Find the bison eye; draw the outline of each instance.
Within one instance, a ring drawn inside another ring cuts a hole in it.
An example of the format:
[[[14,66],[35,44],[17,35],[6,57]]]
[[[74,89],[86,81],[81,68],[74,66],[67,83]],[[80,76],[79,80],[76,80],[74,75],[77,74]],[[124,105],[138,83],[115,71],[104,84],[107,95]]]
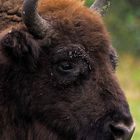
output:
[[[63,84],[64,85],[68,85],[74,83],[80,83],[89,78],[90,73],[92,69],[92,64],[91,60],[89,56],[85,51],[83,47],[84,46],[79,45],[71,44],[70,45],[69,47],[61,46],[57,46],[55,51],[55,49],[54,48],[50,58],[51,62],[51,71],[50,73],[53,81],[56,81],[56,83],[55,85]]]
[[[60,63],[57,65],[57,67],[58,71],[64,73],[69,73],[74,67],[72,63],[65,61]]]
[[[81,81],[88,78],[89,76],[90,71],[89,64],[84,60],[78,59],[74,59],[72,60],[64,60],[56,63],[52,65],[53,67],[52,66],[53,70],[52,68],[53,74],[53,78],[55,78],[55,81],[60,84],[65,84],[65,85],[73,83],[71,82]]]

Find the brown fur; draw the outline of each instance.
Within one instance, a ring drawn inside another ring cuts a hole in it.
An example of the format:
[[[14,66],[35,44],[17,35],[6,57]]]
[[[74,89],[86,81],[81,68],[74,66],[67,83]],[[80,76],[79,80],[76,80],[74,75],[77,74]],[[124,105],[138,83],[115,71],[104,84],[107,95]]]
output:
[[[21,23],[22,20],[21,17],[22,1],[20,0],[0,0],[0,22],[1,20],[0,25],[0,33],[3,30],[7,29],[10,26],[15,26],[20,23]]]
[[[0,35],[0,53],[1,57],[0,82],[0,138],[2,140],[84,140],[110,140],[114,139],[114,134],[110,131],[109,124],[113,122],[115,123],[122,122],[128,126],[133,122],[125,96],[119,85],[114,72],[116,62],[114,50],[110,44],[111,44],[108,33],[99,14],[95,10],[94,12],[83,6],[83,2],[74,0],[42,0],[39,7],[40,12],[44,18],[50,21],[54,31],[51,35],[47,35],[42,39],[38,39],[31,35],[26,28],[21,25],[18,27],[14,27],[10,33],[5,29]],[[65,70],[65,63],[69,63],[73,66],[69,71]]]

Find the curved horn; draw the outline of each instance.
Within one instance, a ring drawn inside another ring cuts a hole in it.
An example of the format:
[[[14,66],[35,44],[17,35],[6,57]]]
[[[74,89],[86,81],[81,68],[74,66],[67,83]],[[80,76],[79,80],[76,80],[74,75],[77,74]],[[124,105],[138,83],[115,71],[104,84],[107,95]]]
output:
[[[106,15],[105,14],[107,10],[110,6],[110,0],[95,0],[95,2],[91,5],[90,9],[93,9],[97,11],[102,15]]]
[[[25,24],[29,30],[32,34],[38,37],[44,37],[46,33],[46,32],[50,26],[50,24],[38,14],[37,9],[38,0],[24,0],[23,9],[23,20]]]

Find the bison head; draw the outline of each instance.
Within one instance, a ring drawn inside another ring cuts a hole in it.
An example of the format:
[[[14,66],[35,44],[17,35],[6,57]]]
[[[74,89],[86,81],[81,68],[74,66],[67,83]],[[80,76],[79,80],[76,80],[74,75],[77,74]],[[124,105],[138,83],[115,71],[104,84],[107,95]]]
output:
[[[1,39],[1,52],[9,65],[2,65],[7,68],[0,71],[8,79],[6,84],[4,80],[2,81],[9,87],[1,89],[5,95],[5,100],[15,105],[20,115],[18,118],[24,122],[28,131],[36,122],[41,125],[35,126],[36,127],[43,126],[45,133],[43,133],[39,138],[39,132],[31,132],[34,140],[61,140],[130,140],[134,130],[134,126],[127,102],[123,92],[121,89],[115,76],[115,71],[117,60],[115,51],[111,46],[109,36],[103,23],[100,15],[97,11],[99,3],[94,4],[91,9],[86,8],[81,1],[71,0],[43,0],[39,4],[39,10],[42,17],[37,13],[37,0],[25,0],[23,8],[23,20],[26,26],[26,27],[15,28]],[[58,138],[50,138],[53,134]]]

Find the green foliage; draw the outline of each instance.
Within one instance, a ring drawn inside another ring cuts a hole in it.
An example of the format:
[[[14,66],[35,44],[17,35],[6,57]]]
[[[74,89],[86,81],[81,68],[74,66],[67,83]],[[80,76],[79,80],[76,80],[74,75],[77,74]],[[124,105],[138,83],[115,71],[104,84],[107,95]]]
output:
[[[130,4],[129,0],[111,0],[111,6],[109,11],[106,17],[104,18],[107,25],[108,29],[110,32],[112,38],[113,46],[119,50],[119,52],[123,53],[124,52],[129,52],[139,56],[140,52],[140,8],[135,7],[135,6]],[[93,0],[87,0],[86,3],[86,5],[90,6],[93,2]]]
[[[140,20],[136,15],[134,11],[135,11],[135,7],[133,7],[125,0],[119,0],[116,2],[113,0],[112,3],[111,11],[108,16],[106,20],[106,22],[111,33],[112,34],[113,44],[119,51],[124,52],[130,52],[138,55],[140,52]]]
[[[136,129],[134,134],[132,140],[139,140],[140,138],[140,116],[139,118],[140,114],[140,101],[138,100],[132,101],[134,100],[129,100],[130,108],[131,111],[135,120],[136,125]]]
[[[93,3],[93,0],[86,0],[86,5],[89,6]]]

